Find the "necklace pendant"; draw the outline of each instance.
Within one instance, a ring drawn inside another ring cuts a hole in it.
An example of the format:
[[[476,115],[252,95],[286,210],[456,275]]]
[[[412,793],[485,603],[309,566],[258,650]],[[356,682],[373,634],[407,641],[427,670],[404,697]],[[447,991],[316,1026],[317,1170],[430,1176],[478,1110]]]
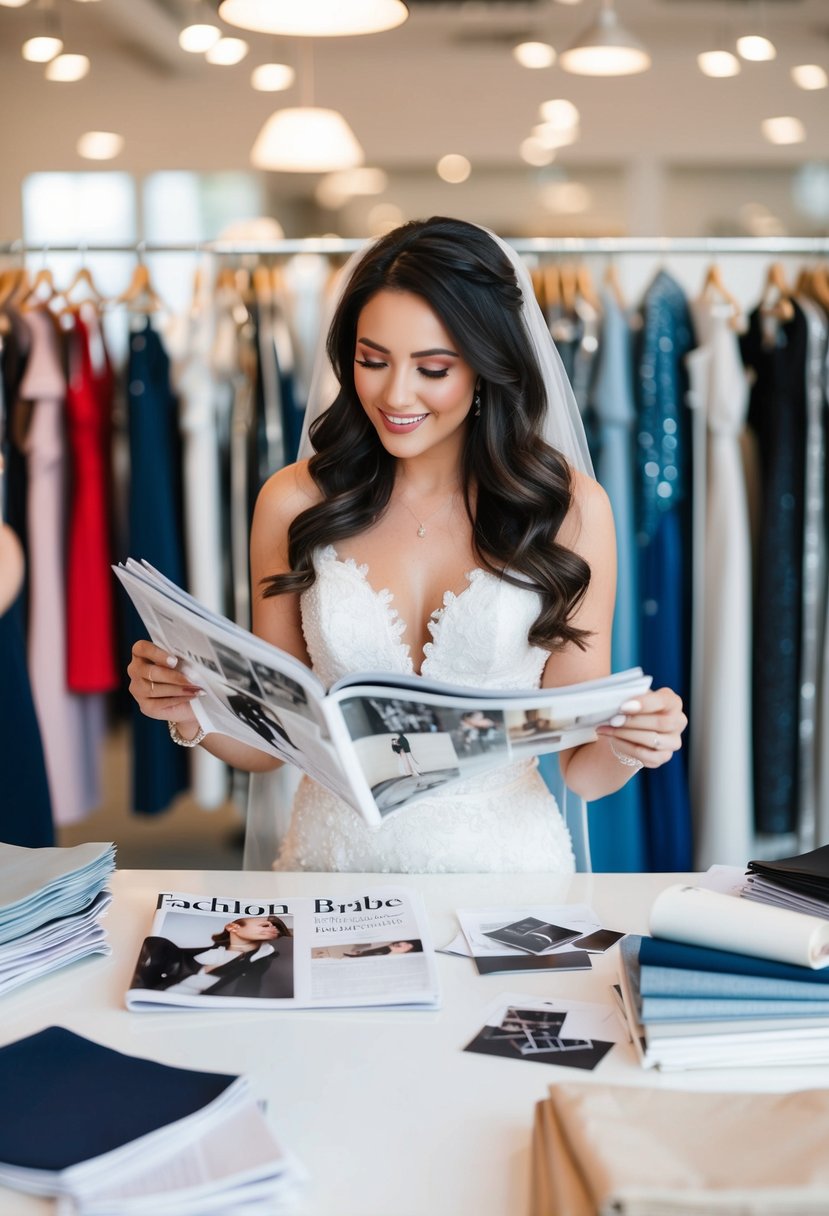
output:
[[[418,538],[424,538],[426,533],[424,525],[420,524],[418,528],[417,533]]]

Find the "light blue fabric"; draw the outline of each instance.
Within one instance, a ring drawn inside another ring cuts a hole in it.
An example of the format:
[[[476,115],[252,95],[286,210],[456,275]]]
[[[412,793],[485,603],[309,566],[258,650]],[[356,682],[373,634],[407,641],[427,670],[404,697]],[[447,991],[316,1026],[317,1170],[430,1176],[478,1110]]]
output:
[[[592,401],[596,423],[595,467],[597,479],[609,496],[615,520],[618,563],[617,588],[612,637],[612,670],[623,670],[640,664],[637,552],[634,490],[634,430],[636,414],[633,381],[632,335],[629,320],[611,293],[602,291],[602,324],[597,372]],[[590,804],[588,818],[593,871],[636,872],[646,869],[645,832],[640,778],[636,776],[614,794]]]

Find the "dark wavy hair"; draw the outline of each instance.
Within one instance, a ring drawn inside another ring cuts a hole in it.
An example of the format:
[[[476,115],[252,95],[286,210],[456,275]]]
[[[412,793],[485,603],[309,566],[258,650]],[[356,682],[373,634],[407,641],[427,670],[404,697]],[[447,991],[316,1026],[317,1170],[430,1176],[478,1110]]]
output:
[[[277,928],[279,937],[292,937],[292,932],[281,918],[275,915],[268,915],[266,918],[271,924]],[[213,941],[217,947],[228,947],[230,940],[230,934],[229,929],[227,926],[221,932],[211,935]],[[251,916],[247,916],[234,919],[230,924],[240,925],[245,923],[249,920],[259,918]]]
[[[543,605],[529,632],[529,643],[552,650],[573,642],[583,648],[587,634],[569,622],[584,596],[591,576],[587,562],[555,540],[572,501],[572,472],[565,458],[542,439],[546,402],[543,378],[522,319],[522,294],[509,258],[482,228],[456,219],[435,217],[402,225],[378,241],[358,263],[338,305],[327,337],[327,352],[341,386],[333,403],[313,424],[310,435],[315,451],[307,466],[323,500],[299,514],[288,529],[290,572],[263,578],[264,596],[302,592],[314,584],[314,550],[364,531],[381,517],[391,498],[397,460],[386,451],[363,410],[353,382],[358,319],[367,302],[381,290],[412,292],[426,301],[444,325],[461,355],[478,377],[482,412],[468,419],[461,470],[466,509],[472,525],[474,551],[481,566],[519,586],[536,590]]]

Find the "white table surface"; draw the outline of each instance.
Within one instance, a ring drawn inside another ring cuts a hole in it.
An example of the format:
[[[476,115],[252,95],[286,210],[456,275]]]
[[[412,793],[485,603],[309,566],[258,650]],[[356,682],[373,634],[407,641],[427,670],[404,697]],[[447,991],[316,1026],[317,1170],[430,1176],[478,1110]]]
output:
[[[56,1023],[113,1048],[180,1066],[248,1075],[258,1096],[267,1100],[269,1120],[280,1139],[298,1155],[310,1173],[300,1216],[523,1216],[528,1202],[529,1148],[534,1106],[552,1082],[576,1079],[674,1088],[776,1090],[829,1086],[829,1069],[710,1070],[664,1076],[638,1067],[631,1044],[617,1044],[593,1072],[462,1052],[463,1046],[483,1027],[485,1009],[503,992],[607,1002],[619,951],[595,957],[592,972],[479,977],[471,959],[438,955],[443,1007],[427,1011],[277,1010],[127,1013],[123,997],[160,890],[236,896],[354,895],[387,882],[416,887],[426,900],[435,945],[443,946],[457,931],[454,909],[570,903],[589,903],[605,927],[645,933],[649,906],[661,887],[687,876],[667,875],[331,875],[185,871],[120,871],[112,879],[113,904],[106,922],[114,954],[84,961],[0,999],[0,1042],[5,1043]],[[1,1216],[33,1216],[51,1211],[51,1203],[0,1188]]]

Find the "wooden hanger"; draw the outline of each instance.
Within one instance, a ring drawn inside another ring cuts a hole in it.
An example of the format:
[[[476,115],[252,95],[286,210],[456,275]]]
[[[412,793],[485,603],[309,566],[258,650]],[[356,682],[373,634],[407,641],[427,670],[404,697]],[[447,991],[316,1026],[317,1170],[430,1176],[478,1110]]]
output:
[[[22,267],[11,267],[0,272],[0,307],[10,301],[20,286],[23,280],[24,270]]]
[[[52,272],[49,267],[44,266],[38,271],[25,292],[17,297],[17,306],[23,310],[28,310],[52,304],[59,295],[54,283]]]
[[[548,262],[543,269],[543,273],[545,308],[550,309],[556,308],[561,303],[561,279],[559,266],[554,262]]]
[[[722,277],[720,266],[715,262],[709,265],[705,275],[700,296],[701,300],[709,300],[712,296],[716,296],[730,307],[731,311],[729,322],[733,328],[739,324],[742,314],[742,310],[738,300],[727,288]]]
[[[89,301],[99,308],[105,303],[105,299],[98,289],[88,268],[83,264],[78,270],[63,295],[67,303],[64,311],[70,311],[75,304]],[[79,301],[72,301],[73,294],[82,287],[87,294]]]
[[[164,306],[152,284],[149,271],[145,263],[140,260],[136,264],[131,281],[126,290],[116,299],[115,304],[126,304],[132,312],[148,314],[162,310]]]
[[[768,267],[765,284],[760,306],[763,313],[770,316],[774,316],[785,322],[790,321],[794,315],[794,307],[791,301],[791,291],[786,279],[784,268],[780,262],[773,262]]]
[[[601,303],[595,291],[590,271],[586,263],[580,263],[576,269],[576,295],[597,312],[601,313]]]

